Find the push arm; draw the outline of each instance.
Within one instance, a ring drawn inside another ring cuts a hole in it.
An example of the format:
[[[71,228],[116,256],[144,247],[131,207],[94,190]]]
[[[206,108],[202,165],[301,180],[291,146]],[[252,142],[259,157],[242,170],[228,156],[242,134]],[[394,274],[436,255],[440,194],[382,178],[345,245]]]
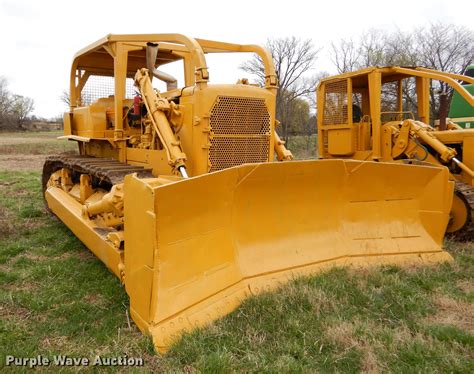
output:
[[[168,163],[172,166],[173,170],[179,171],[182,176],[187,178],[187,174],[185,165],[186,157],[185,153],[181,149],[180,143],[176,138],[166,114],[171,111],[171,106],[168,100],[162,97],[153,89],[148,69],[139,69],[135,76],[135,81],[140,91],[154,129],[161,141],[166,151],[168,159]]]

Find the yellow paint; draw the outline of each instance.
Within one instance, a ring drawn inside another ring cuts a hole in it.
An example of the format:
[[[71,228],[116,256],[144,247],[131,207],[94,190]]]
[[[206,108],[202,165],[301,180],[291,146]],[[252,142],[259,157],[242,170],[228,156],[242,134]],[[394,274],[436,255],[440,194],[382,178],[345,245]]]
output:
[[[177,34],[154,34],[150,35],[110,35],[76,53],[71,70],[70,112],[66,114],[65,137],[79,142],[81,155],[108,158],[150,169],[154,178],[139,179],[136,174],[126,175],[124,182],[107,189],[95,187],[98,181],[63,168],[53,172],[45,192],[48,206],[122,281],[130,298],[132,318],[143,332],[151,334],[157,349],[164,351],[182,332],[208,323],[232,311],[248,296],[272,289],[291,278],[337,265],[371,266],[378,264],[425,264],[452,260],[442,247],[452,201],[453,183],[449,182],[447,168],[346,160],[291,161],[293,157],[275,131],[277,121],[275,117],[277,82],[271,55],[261,46],[232,44],[192,38]],[[350,78],[344,99],[335,98],[330,109],[339,122],[322,126],[321,146],[329,133],[331,155],[371,158],[370,128],[374,123],[368,116],[359,124],[352,123],[351,93],[358,93],[358,80]],[[205,53],[255,52],[264,63],[266,79],[264,87],[250,86],[244,78],[233,84],[211,84]],[[146,69],[147,42],[159,43],[159,52],[153,67],[158,68],[167,62],[183,59],[185,86],[162,93],[153,92],[150,78],[160,76],[153,68]],[[88,105],[83,105],[83,89],[93,75],[114,77],[113,97],[103,97]],[[128,119],[134,101],[125,97],[125,78],[134,78],[147,112],[138,119]],[[377,101],[363,98],[362,106],[378,113]],[[369,82],[378,89],[384,75],[379,72]],[[380,156],[385,155],[383,141],[379,139]],[[318,95],[324,102],[324,89],[319,88]],[[337,110],[345,106],[345,115],[340,117]],[[318,112],[319,121],[325,117]]]
[[[47,189],[45,196],[48,206],[61,221],[70,228],[73,233],[115,274],[120,278],[120,264],[123,263],[123,251],[117,250],[105,237],[107,233],[91,221],[84,219],[82,212],[82,205],[70,195],[66,192],[56,187],[51,187]]]
[[[141,180],[131,175],[125,179],[125,238],[126,288],[130,297],[132,314],[142,330],[152,334],[156,346],[163,351],[181,332],[210,322],[234,309],[246,296],[273,288],[297,275],[311,273],[332,265],[419,264],[451,260],[450,256],[442,250],[443,233],[447,225],[453,186],[447,181],[448,171],[442,168],[339,160],[325,160],[245,165],[165,185],[153,185],[153,180]]]
[[[432,80],[438,80],[447,83],[469,103],[474,106],[474,97],[457,80],[463,80],[470,83],[474,82],[473,78],[422,68],[404,68],[394,66],[390,67],[373,67],[322,79],[317,89],[318,117],[318,154],[320,158],[345,158],[361,160],[381,160],[391,162],[404,159],[422,160],[440,166],[449,165],[451,171],[450,179],[474,186],[474,130],[462,129],[448,120],[446,131],[438,131],[430,125],[430,101],[429,88]],[[414,113],[403,111],[402,85],[410,78],[415,78],[417,97],[417,119]],[[463,227],[470,218],[470,214],[466,215],[466,204],[457,199],[452,210],[453,219],[447,231],[454,232]],[[387,84],[396,84],[392,91],[392,110],[382,108],[384,90]],[[353,105],[358,105],[361,112],[360,118],[354,118],[350,115]],[[343,124],[338,119],[342,116],[347,117]],[[456,147],[462,149],[462,154],[458,154]]]

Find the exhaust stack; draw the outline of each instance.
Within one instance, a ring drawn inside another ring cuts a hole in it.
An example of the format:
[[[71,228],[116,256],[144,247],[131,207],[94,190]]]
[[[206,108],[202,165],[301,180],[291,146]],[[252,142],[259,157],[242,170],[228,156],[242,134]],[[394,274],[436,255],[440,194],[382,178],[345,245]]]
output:
[[[155,64],[158,52],[159,44],[155,43],[148,42],[146,50],[146,68],[151,72],[150,78],[155,77],[167,83],[167,91],[177,89],[177,82],[176,78],[166,73],[159,70],[155,69]]]

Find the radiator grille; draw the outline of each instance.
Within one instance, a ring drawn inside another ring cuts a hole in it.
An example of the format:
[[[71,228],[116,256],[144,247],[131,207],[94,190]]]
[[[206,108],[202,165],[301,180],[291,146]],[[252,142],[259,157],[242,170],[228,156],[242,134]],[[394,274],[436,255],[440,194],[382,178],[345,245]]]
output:
[[[209,171],[215,171],[246,163],[255,163],[268,161],[269,155],[271,125],[270,124],[270,116],[264,99],[226,96],[219,96],[214,104],[210,114],[210,128],[211,126],[209,157],[210,168]]]
[[[245,163],[255,163],[268,161],[269,154],[269,141],[268,137],[247,138],[237,138],[219,137],[211,140],[211,146],[209,152],[209,158],[211,165],[210,171],[220,170]]]
[[[210,122],[212,131],[216,134],[269,134],[270,128],[270,117],[264,99],[237,97],[227,97],[219,96],[212,108]]]

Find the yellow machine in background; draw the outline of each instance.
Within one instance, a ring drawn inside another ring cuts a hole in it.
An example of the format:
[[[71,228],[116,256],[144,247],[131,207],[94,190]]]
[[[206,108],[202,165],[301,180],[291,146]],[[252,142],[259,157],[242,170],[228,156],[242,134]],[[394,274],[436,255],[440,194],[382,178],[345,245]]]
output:
[[[292,160],[292,156],[275,132],[275,109],[277,80],[270,54],[260,46],[231,44],[197,39],[175,34],[110,35],[79,52],[73,60],[70,85],[71,108],[64,118],[66,139],[78,141],[80,156],[50,156],[44,165],[43,184],[47,206],[121,279],[130,298],[131,315],[141,330],[151,335],[157,348],[164,351],[181,332],[210,322],[236,308],[245,297],[273,288],[289,278],[335,264],[433,263],[451,259],[441,247],[450,209],[453,185],[445,168],[342,160],[276,162]],[[250,86],[244,78],[233,84],[211,84],[205,54],[251,52],[259,54],[265,66],[266,82],[264,87]],[[180,83],[165,69],[172,61],[181,63],[184,80]],[[160,81],[167,84],[166,92],[159,93],[153,86]]]
[[[438,80],[449,84],[470,106],[474,106],[474,96],[457,81],[473,83],[474,78],[421,68],[391,67],[375,67],[323,79],[317,88],[318,112],[318,145],[319,157],[323,159],[338,158],[365,160],[373,160],[389,162],[396,160],[412,160],[447,166],[450,171],[450,177],[456,184],[450,221],[447,231],[462,239],[471,239],[474,230],[474,130],[463,129],[454,123],[442,117],[442,129],[430,126],[430,98],[429,91],[431,80]],[[403,110],[403,87],[412,82],[416,88],[416,98],[417,114]]]

